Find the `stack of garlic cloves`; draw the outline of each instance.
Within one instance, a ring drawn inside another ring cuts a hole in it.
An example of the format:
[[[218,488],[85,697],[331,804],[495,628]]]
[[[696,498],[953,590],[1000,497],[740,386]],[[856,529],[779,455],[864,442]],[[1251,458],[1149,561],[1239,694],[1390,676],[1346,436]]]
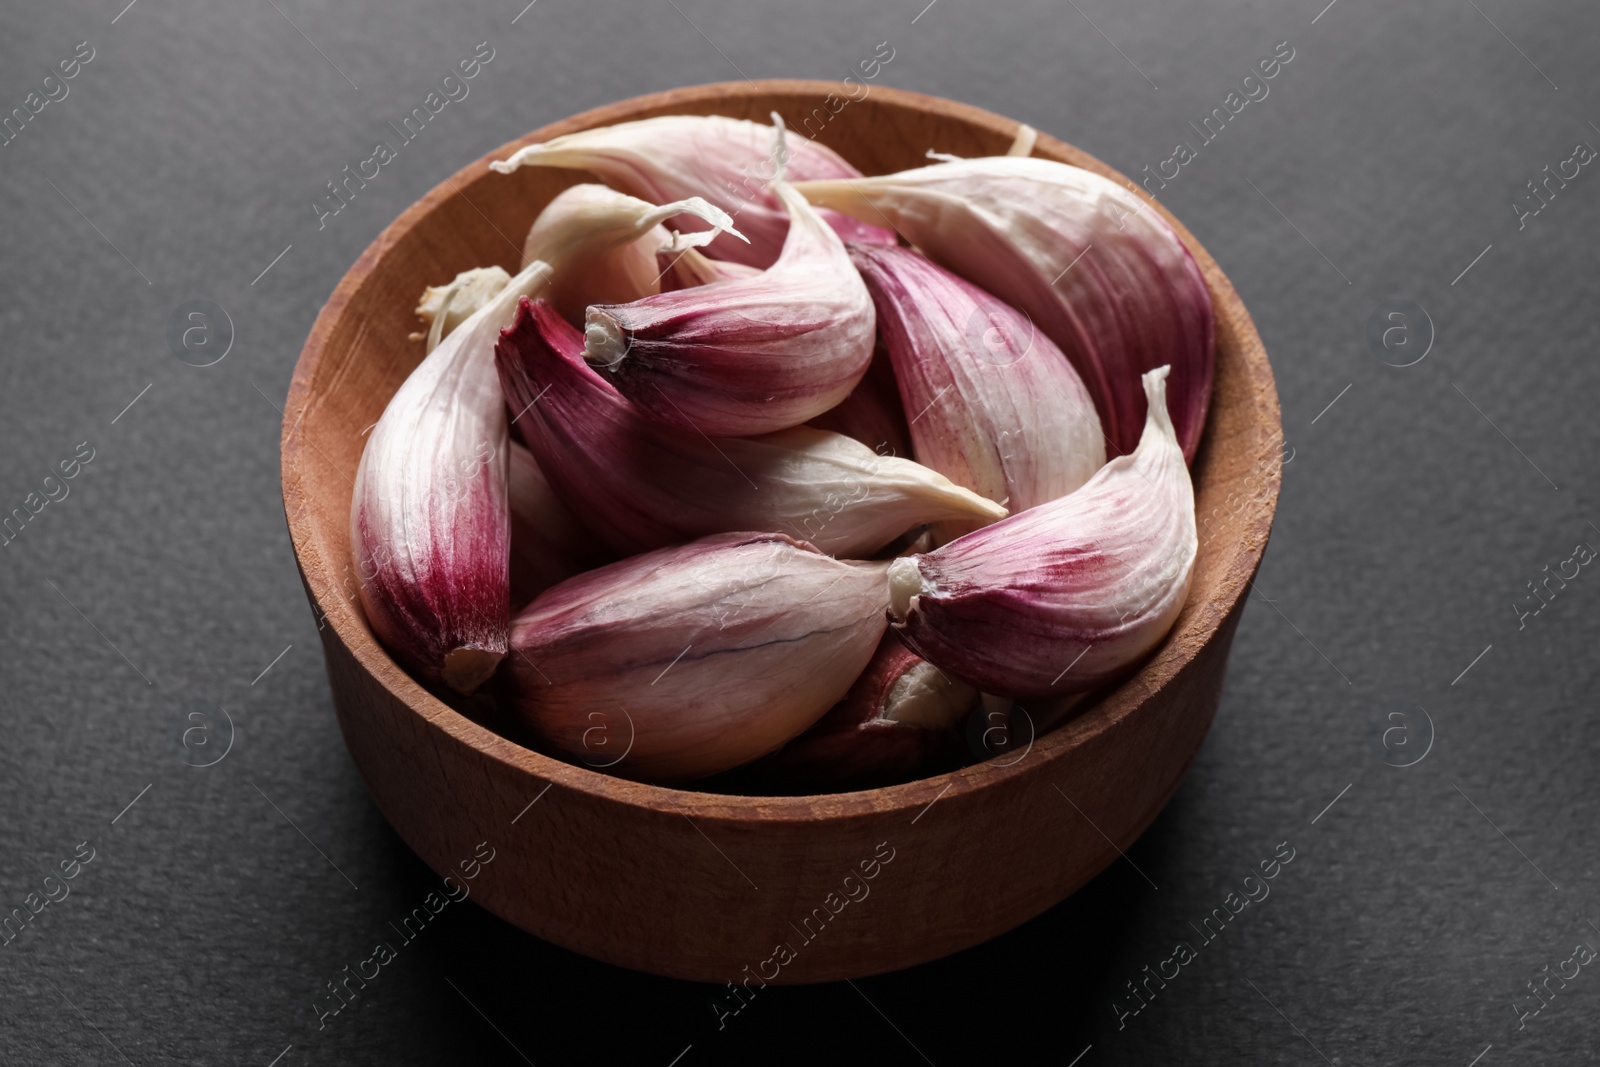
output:
[[[1139,195],[1087,170],[1044,159],[1006,156],[952,160],[887,176],[800,182],[796,186],[814,203],[869,220],[891,220],[895,228],[938,263],[1014,303],[1070,358],[1091,393],[1114,454],[1130,453],[1140,438],[1145,406],[1139,376],[1158,366],[1171,365],[1172,418],[1186,458],[1194,458],[1209,404],[1215,361],[1213,308],[1208,289],[1195,260],[1170,226]]]
[[[891,609],[898,634],[910,648],[981,690],[1019,698],[1085,690],[1115,679],[1152,650],[1168,632],[1185,602],[1198,546],[1191,481],[1164,402],[1167,367],[1143,375],[1149,413],[1141,440],[1132,454],[1111,460],[1080,490],[967,535],[929,553],[898,558],[890,565]]]
[[[529,230],[518,271],[476,266],[424,291],[418,304],[423,356],[370,431],[357,474],[349,531],[367,623],[396,659],[434,689],[499,703],[549,753],[605,773],[668,784],[722,777],[723,787],[824,791],[904,781],[994,753],[961,738],[964,727],[1017,699],[1065,709],[1131,672],[1165,640],[1187,599],[1198,547],[1189,468],[1209,407],[1214,352],[1211,298],[1187,248],[1148,205],[1088,171],[1030,158],[954,159],[884,177],[865,177],[830,148],[737,118],[666,116],[560,136],[490,165],[501,174],[532,166],[586,171],[606,184],[575,183],[548,202]]]

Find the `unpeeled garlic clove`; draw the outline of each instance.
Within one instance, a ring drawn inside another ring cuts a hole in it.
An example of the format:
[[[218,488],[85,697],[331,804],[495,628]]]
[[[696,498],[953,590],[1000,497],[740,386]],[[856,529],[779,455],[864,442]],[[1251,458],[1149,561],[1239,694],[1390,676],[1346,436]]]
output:
[[[600,185],[582,184],[562,191],[540,212],[524,243],[522,269],[542,260],[550,268],[541,292],[567,318],[579,321],[589,303],[633,300],[659,292],[663,272],[657,265],[657,253],[669,249],[691,250],[725,231],[741,237],[726,214],[698,197],[660,207]],[[464,270],[447,285],[426,288],[415,312],[428,326],[425,351],[431,352],[440,341],[508,285],[511,275],[498,266]],[[692,234],[674,235],[659,224],[676,216],[696,217],[712,229]]]
[[[909,429],[916,460],[1017,513],[1064,495],[1084,484],[1106,461],[1099,419],[1082,381],[1056,346],[1010,306],[907,248],[862,245],[851,247],[851,256],[873,296],[881,338],[906,412],[913,414]]]
[[[780,170],[771,153],[772,127],[727,117],[671,115],[585,130],[526,147],[490,167],[507,174],[522,166],[536,165],[586,170],[623,191],[660,204],[700,195],[738,218],[749,245],[718,236],[708,250],[716,257],[765,268],[777,260],[789,226],[789,215],[767,187]],[[861,173],[825,145],[801,139],[788,151],[787,168],[791,179],[854,179]],[[861,241],[894,241],[893,233],[870,220],[866,223],[826,210],[823,217],[846,239]],[[697,226],[692,220],[679,220],[680,228]]]
[[[662,273],[657,264],[657,252],[669,247],[690,248],[706,244],[723,232],[738,240],[744,240],[726,212],[696,195],[660,206],[592,182],[571,187],[556,196],[541,212],[525,238],[523,265],[540,259],[552,265],[552,278],[544,293],[560,314],[572,321],[581,321],[589,304],[627,303],[659,292]],[[673,219],[693,219],[708,229],[674,236],[661,224]]]
[[[1167,367],[1143,375],[1149,413],[1141,440],[1132,454],[1114,459],[1077,491],[960,538],[930,553],[896,559],[890,567],[891,611],[899,636],[910,648],[944,670],[986,692],[1019,698],[1084,690],[1120,676],[1159,645],[1184,607],[1198,545],[1192,486],[1166,410],[1164,391]]]
[[[666,292],[712,284],[716,282],[748,278],[762,273],[759,268],[727,260],[712,259],[693,247],[679,247],[675,243],[657,251],[657,262],[660,268],[660,291]]]
[[[883,563],[844,563],[778,534],[732,533],[641,555],[572,578],[541,595],[512,622],[508,680],[515,706],[539,737],[572,757],[625,775],[654,780],[687,780],[718,773],[763,756],[813,724],[844,694],[871,657],[886,626],[887,593]]]
[[[872,659],[844,697],[807,731],[794,739],[762,766],[780,780],[854,788],[883,785],[920,776],[959,762],[961,744],[956,729],[979,705],[981,695],[971,686],[952,678],[906,648],[892,631],[883,637]]]
[[[780,258],[762,274],[647,297],[627,304],[597,305],[587,309],[585,358],[604,370],[620,391],[657,418],[715,437],[757,434],[793,427],[839,404],[859,382],[872,357],[874,333],[873,304],[839,237],[791,187],[779,180],[773,190],[792,218]]]
[[[548,588],[568,578],[615,559],[563,503],[526,447],[512,440],[508,456],[508,494],[511,520],[510,535],[510,590],[512,606],[524,605]]]
[[[658,421],[629,402],[582,360],[582,337],[544,302],[526,301],[497,346],[496,357],[506,398],[526,443],[560,496],[587,525],[622,554],[661,547],[717,532],[746,529],[781,530],[840,557],[867,555],[915,527],[942,519],[1001,518],[1006,510],[910,460],[879,456],[854,439],[804,426],[754,438],[713,438]]]
[[[489,677],[505,654],[509,598],[509,517],[507,491],[507,419],[493,356],[494,341],[522,294],[540,289],[550,272],[544,263],[535,263],[517,276],[427,355],[397,390],[368,436],[357,471],[350,518],[350,545],[359,578],[359,594],[368,622],[381,642],[422,676],[468,694]]]
[[[883,456],[913,457],[911,440],[892,364],[886,352],[879,343],[864,376],[848,396],[833,408],[806,423],[813,428],[832,431],[853,438]]]
[[[1081,168],[1034,157],[956,159],[888,176],[798,183],[801,191],[814,202],[874,221],[886,216],[914,244],[938,263],[1013,303],[1071,359],[1093,398],[1114,453],[1131,452],[1145,422],[1138,376],[1158,365],[1172,365],[1172,416],[1186,459],[1192,459],[1204,425],[1214,374],[1213,308],[1206,282],[1188,249],[1151,206],[1129,190]]]

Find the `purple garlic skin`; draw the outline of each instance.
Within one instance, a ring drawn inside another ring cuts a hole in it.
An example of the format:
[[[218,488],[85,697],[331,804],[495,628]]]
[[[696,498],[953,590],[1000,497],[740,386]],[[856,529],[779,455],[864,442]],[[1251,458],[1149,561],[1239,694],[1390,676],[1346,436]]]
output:
[[[768,185],[780,176],[772,158],[772,126],[720,116],[662,116],[578,132],[523,148],[507,160],[491,164],[492,169],[507,174],[521,166],[534,165],[588,170],[619,190],[658,204],[700,196],[733,215],[749,245],[721,234],[706,249],[714,257],[765,269],[777,260],[791,222]],[[808,139],[794,138],[786,159],[789,180],[859,178],[861,173],[830,148]],[[864,222],[824,209],[822,218],[846,240],[892,242],[895,235],[878,220]],[[707,228],[703,221],[687,217],[673,220],[672,225],[688,233]]]
[[[855,388],[871,362],[874,344],[873,302],[839,238],[794,189],[779,181],[774,190],[793,218],[778,260],[762,274],[652,295],[630,303],[592,306],[587,313],[585,359],[602,370],[625,396],[657,418],[710,436],[745,436],[787,429],[833,408]]]
[[[1071,492],[1088,481],[1105,462],[1104,439],[1094,405],[1077,373],[1053,343],[1010,306],[913,251],[891,246],[856,246],[849,250],[874,299],[881,341],[891,362],[905,412],[911,413],[910,433],[916,460],[1017,513]]]
[[[871,658],[886,627],[886,564],[841,562],[782,535],[735,532],[636,556],[575,577],[545,592],[513,620],[506,680],[513,704],[530,727],[547,743],[574,759],[627,776],[659,781],[688,780],[722,772],[763,756],[809,727],[842,697]]]
[[[1166,414],[1163,389],[1166,367],[1143,376],[1150,409],[1144,434],[1133,454],[1114,459],[1079,490],[962,537],[930,553],[897,559],[890,565],[891,615],[901,640],[927,660],[986,693],[1021,698],[1076,692],[1115,680],[1133,668],[1164,639],[1185,604],[1197,550],[1194,502],[1188,470]]]
[[[871,220],[887,219],[916,246],[941,265],[1001,296],[1026,314],[1070,358],[1094,400],[1113,455],[1130,453],[1140,438],[1145,411],[1139,376],[1156,366],[1171,365],[1171,414],[1186,460],[1192,460],[1204,427],[1215,372],[1214,312],[1208,288],[1196,262],[1172,228],[1137,194],[1082,168],[1037,158],[990,157],[954,160],[881,177],[797,183],[800,191],[815,203]]]
[[[508,421],[494,361],[494,342],[522,294],[540,288],[549,272],[545,263],[534,263],[464,321],[424,358],[397,390],[367,438],[357,472],[350,517],[350,547],[364,613],[378,640],[418,675],[468,694],[487,679],[505,654],[509,609],[509,512],[507,482]]]
[[[625,399],[582,359],[581,336],[542,301],[524,301],[512,327],[504,332],[495,351],[503,389],[524,441],[558,494],[587,527],[622,554],[672,545],[717,532],[758,529],[782,531],[838,556],[865,557],[919,525],[943,520],[1001,518],[1006,509],[907,459],[880,456],[845,436],[802,426],[754,438],[714,438],[656,420]]]

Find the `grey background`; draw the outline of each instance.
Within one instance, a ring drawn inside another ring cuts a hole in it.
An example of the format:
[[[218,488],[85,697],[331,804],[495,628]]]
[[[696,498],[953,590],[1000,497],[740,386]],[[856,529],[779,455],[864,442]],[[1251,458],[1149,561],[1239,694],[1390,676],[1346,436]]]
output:
[[[15,107],[80,40],[97,55],[0,156],[0,512],[18,506],[83,441],[96,457],[0,554],[0,912],[16,907],[83,840],[97,851],[77,880],[0,953],[0,1060],[21,1064],[681,1063],[958,1062],[1439,1064],[1578,1062],[1595,1048],[1600,975],[1588,966],[1519,1030],[1524,981],[1599,938],[1594,701],[1600,577],[1587,568],[1520,632],[1512,603],[1580,540],[1599,545],[1594,406],[1600,176],[1585,170],[1520,232],[1509,202],[1524,182],[1600,136],[1593,5],[1502,0],[1150,3],[912,0],[864,7],[841,0],[585,2],[492,0],[430,5],[286,0],[11,3],[0,10],[0,112]],[[1180,793],[1123,861],[1069,901],[997,941],[910,972],[840,985],[768,991],[719,1032],[704,987],[618,971],[538,942],[469,905],[453,906],[348,1009],[319,1031],[312,999],[437,882],[376,814],[342,745],[282,518],[277,461],[281,402],[300,346],[323,299],[383,224],[466,160],[552,119],[640,92],[744,76],[841,77],[885,40],[895,49],[878,82],[969,100],[1066,138],[1130,173],[1155,163],[1284,39],[1296,58],[1161,195],[1230,273],[1273,355],[1291,454],[1273,541],[1240,629],[1217,723]],[[1297,851],[1271,890],[1120,1031],[1112,1000],[1285,840]],[[471,87],[319,233],[310,203],[484,39],[497,53]],[[225,306],[237,333],[226,359],[205,369],[179,362],[165,342],[169,313],[193,298]],[[1438,335],[1421,364],[1389,367],[1365,343],[1369,314],[1390,299],[1424,307]],[[1413,707],[1411,733],[1383,737],[1393,707]],[[191,733],[192,710],[214,716],[211,748]],[[219,705],[237,728],[226,759],[202,770],[226,739]]]

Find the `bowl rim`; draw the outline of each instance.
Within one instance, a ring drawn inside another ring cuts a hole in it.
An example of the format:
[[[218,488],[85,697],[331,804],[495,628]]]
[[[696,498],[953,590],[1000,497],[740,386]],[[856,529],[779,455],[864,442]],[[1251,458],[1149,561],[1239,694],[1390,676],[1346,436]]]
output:
[[[314,445],[301,429],[312,398],[311,386],[334,326],[383,257],[406,233],[488,171],[488,164],[525,146],[575,131],[740,96],[801,96],[820,100],[841,90],[842,82],[798,79],[766,79],[690,86],[638,96],[591,109],[544,126],[496,148],[446,177],[384,228],[345,273],[319,313],[294,368],[281,427],[281,479],[286,518],[297,563],[314,609],[356,662],[414,714],[453,741],[535,779],[581,793],[603,803],[751,825],[850,820],[925,809],[940,799],[956,800],[1032,774],[1134,714],[1147,699],[1174,682],[1199,655],[1244,596],[1263,555],[1279,495],[1282,452],[1275,446],[1256,458],[1257,468],[1265,465],[1260,492],[1246,499],[1238,535],[1212,549],[1233,554],[1220,560],[1216,597],[1197,607],[1193,590],[1171,632],[1138,670],[1115,687],[1097,694],[1093,704],[1033,740],[1030,759],[990,760],[905,783],[846,792],[797,795],[749,795],[700,792],[691,787],[639,782],[563,761],[517,744],[448,706],[397,665],[335,587],[310,512],[305,473]],[[1255,426],[1264,422],[1282,444],[1281,417],[1270,363],[1246,308],[1212,256],[1164,206],[1102,160],[1040,131],[1033,154],[1059,158],[1133,189],[1170,224],[1195,258],[1211,287],[1219,329],[1225,304],[1236,323],[1240,353],[1254,387]],[[902,109],[941,115],[1009,139],[1024,125],[979,107],[913,91],[875,84],[868,93]],[[1207,432],[1195,464],[1215,442]]]

